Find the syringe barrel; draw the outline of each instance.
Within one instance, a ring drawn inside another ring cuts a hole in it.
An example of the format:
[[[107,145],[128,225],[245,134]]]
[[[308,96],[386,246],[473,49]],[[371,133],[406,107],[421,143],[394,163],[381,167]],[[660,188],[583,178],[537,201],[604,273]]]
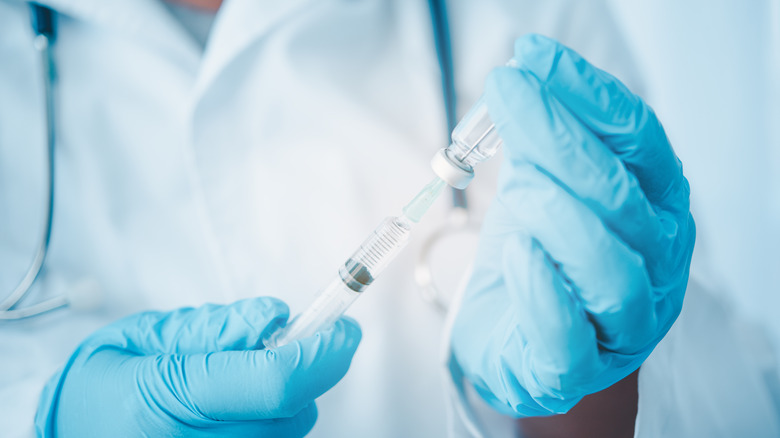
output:
[[[407,244],[412,224],[402,216],[386,218],[361,245],[355,253],[340,267],[337,277],[329,283],[327,287],[320,292],[310,306],[300,314],[291,320],[289,324],[273,333],[262,342],[266,348],[275,348],[304,337],[310,336],[334,323],[374,280]]]
[[[342,274],[348,274],[353,277],[363,275],[367,273],[370,277],[366,286],[375,279],[407,244],[411,229],[411,222],[403,216],[386,218],[360,246],[341,269]],[[367,272],[361,273],[363,267]]]
[[[342,281],[341,277],[337,275],[316,297],[309,307],[290,321],[287,325],[272,333],[263,343],[266,348],[275,348],[286,344],[295,340],[311,336],[319,330],[325,328],[334,323],[361,294],[351,289]]]

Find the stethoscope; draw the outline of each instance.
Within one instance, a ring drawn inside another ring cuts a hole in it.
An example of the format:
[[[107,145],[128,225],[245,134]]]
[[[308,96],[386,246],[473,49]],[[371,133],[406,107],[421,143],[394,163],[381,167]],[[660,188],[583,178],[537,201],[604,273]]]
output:
[[[57,37],[56,12],[49,8],[35,3],[30,3],[31,15],[31,25],[34,35],[33,46],[40,59],[45,102],[45,122],[47,173],[45,220],[39,244],[30,265],[19,283],[0,304],[0,320],[14,320],[35,316],[52,310],[69,306],[81,307],[85,302],[94,301],[95,291],[84,290],[79,293],[62,294],[28,306],[19,306],[20,302],[28,295],[32,287],[39,280],[49,250],[54,212],[55,181],[55,155],[56,131],[55,90],[57,78],[53,47]],[[446,221],[424,241],[417,259],[415,269],[415,280],[420,288],[423,299],[445,313],[449,305],[447,296],[435,282],[430,262],[430,257],[435,246],[447,237],[462,233],[473,233],[477,227],[469,219],[467,199],[464,190],[452,189],[452,207]],[[447,140],[457,122],[456,113],[456,98],[451,43],[445,0],[428,0],[438,63],[440,68],[443,100],[446,117]]]
[[[49,8],[36,4],[31,3],[31,24],[34,34],[33,46],[41,61],[45,104],[45,123],[47,174],[45,214],[45,220],[39,243],[31,263],[18,285],[12,291],[0,304],[0,320],[20,319],[41,314],[68,305],[68,298],[65,294],[22,308],[15,308],[30,291],[33,285],[41,275],[43,266],[47,255],[51,236],[53,217],[55,165],[54,158],[54,150],[56,141],[54,91],[56,80],[56,74],[53,56],[53,46],[56,40],[56,33],[55,12]]]

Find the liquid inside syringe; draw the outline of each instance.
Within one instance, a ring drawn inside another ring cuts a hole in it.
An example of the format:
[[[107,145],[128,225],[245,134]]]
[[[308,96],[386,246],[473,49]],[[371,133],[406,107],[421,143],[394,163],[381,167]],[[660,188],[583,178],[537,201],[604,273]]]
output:
[[[413,225],[419,221],[442,192],[446,185],[443,180],[436,178],[428,184],[404,207],[402,215],[385,219],[360,246],[355,252],[338,270],[338,274],[317,296],[309,307],[291,320],[288,325],[279,329],[263,341],[266,348],[275,348],[295,340],[309,336],[335,322],[398,254],[407,244]]]

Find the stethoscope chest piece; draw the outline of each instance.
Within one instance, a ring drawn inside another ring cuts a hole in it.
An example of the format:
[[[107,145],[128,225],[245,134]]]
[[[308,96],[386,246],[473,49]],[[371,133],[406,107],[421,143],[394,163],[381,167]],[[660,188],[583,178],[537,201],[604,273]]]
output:
[[[465,286],[465,282],[469,277],[472,261],[469,255],[474,254],[478,243],[479,231],[479,224],[471,221],[468,209],[463,208],[452,208],[445,222],[425,239],[419,251],[414,270],[414,276],[422,298],[433,306],[443,314],[447,313],[454,298]]]

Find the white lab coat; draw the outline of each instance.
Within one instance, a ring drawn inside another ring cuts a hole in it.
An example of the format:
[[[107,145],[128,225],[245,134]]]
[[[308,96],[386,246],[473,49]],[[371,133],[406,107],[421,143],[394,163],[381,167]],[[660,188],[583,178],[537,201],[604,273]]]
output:
[[[676,436],[697,437],[780,437],[780,376],[777,365],[780,356],[780,203],[780,0],[729,2],[654,0],[642,0],[630,2],[611,1],[613,13],[643,74],[646,97],[661,119],[691,184],[693,214],[697,224],[697,245],[692,266],[693,287],[689,288],[681,318],[640,372],[640,437]]]
[[[298,312],[357,244],[385,216],[394,214],[431,176],[427,160],[445,142],[439,78],[426,3],[422,1],[289,1],[227,0],[219,13],[205,54],[156,0],[43,0],[62,13],[57,51],[59,87],[56,212],[46,278],[31,299],[63,292],[84,277],[98,281],[104,294],[104,307],[90,313],[59,312],[0,326],[0,422],[4,436],[30,436],[39,390],[84,336],[122,315],[146,309],[163,309],[263,295],[279,296]],[[419,299],[411,277],[414,256],[420,237],[349,312],[360,321],[365,336],[346,378],[318,401],[320,416],[311,436],[444,437],[447,429],[438,346],[442,336],[442,318]],[[25,8],[19,0],[1,0],[0,13],[0,291],[10,290],[29,262],[40,229],[44,180],[42,91]],[[532,30],[556,37],[640,90],[635,67],[611,12],[599,2],[477,2],[449,1],[461,112],[480,94],[485,73],[511,56],[513,38]],[[494,163],[475,182],[471,196],[476,214],[490,201]],[[419,229],[418,237],[443,220],[447,205],[442,200]]]

